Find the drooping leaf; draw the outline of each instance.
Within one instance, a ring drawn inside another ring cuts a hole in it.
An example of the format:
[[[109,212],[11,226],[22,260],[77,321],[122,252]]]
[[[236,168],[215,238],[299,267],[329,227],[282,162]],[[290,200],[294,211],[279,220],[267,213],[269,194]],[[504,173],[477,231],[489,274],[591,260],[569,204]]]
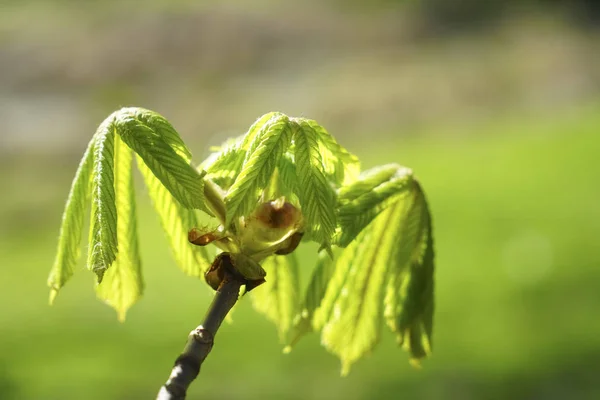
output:
[[[73,275],[74,269],[80,257],[80,248],[84,225],[84,220],[90,196],[91,187],[90,183],[92,175],[95,143],[95,137],[90,142],[85,152],[75,175],[67,200],[60,229],[59,240],[56,257],[48,279],[48,285],[50,288],[50,302],[52,302],[60,289],[69,279]]]
[[[254,151],[254,149],[251,149],[253,142],[255,148],[258,143],[259,142],[255,142],[256,138],[266,125],[270,124],[272,119],[279,119],[286,116],[279,112],[271,112],[261,116],[252,124],[247,132],[244,136],[242,141],[241,148],[249,152]]]
[[[321,303],[331,279],[335,270],[335,265],[333,261],[326,252],[322,251],[318,255],[317,263],[312,273],[310,282],[306,290],[303,302],[299,314],[295,316],[293,327],[290,333],[286,351],[290,351],[292,347],[306,334],[313,331],[313,322],[314,313]],[[316,327],[317,331],[321,327]]]
[[[212,259],[205,247],[200,247],[190,244],[188,240],[188,234],[189,230],[199,226],[194,210],[189,209],[180,204],[157,178],[153,174],[143,161],[138,156],[137,163],[148,189],[149,194],[156,212],[158,214],[172,253],[178,265],[185,274],[192,276],[203,277],[204,273],[210,266]]]
[[[292,326],[293,320],[298,311],[299,305],[299,277],[298,264],[294,253],[285,256],[279,255],[273,255],[264,260],[261,265],[266,272],[266,282],[257,289],[251,292],[250,294],[254,308],[259,312],[263,314],[276,325],[279,335],[281,341],[285,343],[289,341],[289,333]]]
[[[105,272],[115,261],[118,249],[117,240],[117,217],[114,178],[114,165],[115,137],[111,122],[104,122],[99,128],[95,136],[92,186],[91,199],[91,218],[87,262],[88,268],[96,274],[98,282],[101,282]]]
[[[353,181],[358,177],[360,170],[360,163],[357,157],[352,154],[339,144],[331,134],[323,127],[313,120],[302,120],[317,133],[319,140],[319,146],[324,167],[325,172],[329,178],[333,181],[336,186],[346,185]]]
[[[396,216],[395,209],[391,208],[383,213],[373,223],[358,236],[357,240],[345,249],[336,261],[336,269],[319,309],[315,312],[315,326],[322,326],[322,344],[341,359],[343,375],[347,374],[351,365],[373,349],[379,340],[383,318],[383,301],[385,290],[385,280],[389,266],[388,256],[393,238],[387,231],[388,222]]]
[[[189,163],[192,158],[192,154],[181,138],[179,134],[175,129],[164,117],[157,113],[147,109],[135,107],[128,107],[116,112],[122,115],[130,115],[139,121],[141,125],[147,127],[160,137],[182,158]]]
[[[428,314],[429,303],[419,300],[430,294],[429,289],[433,283],[433,258],[430,262],[431,269],[420,275],[421,281],[413,280],[414,289],[408,294],[405,280],[412,255],[419,252],[420,235],[426,230],[426,222],[421,218],[423,207],[418,185],[414,185],[410,194],[390,205],[377,216],[336,258],[334,270],[318,308],[314,312],[312,323],[315,330],[322,329],[322,342],[330,351],[339,356],[342,362],[342,374],[346,374],[353,363],[371,351],[379,339],[384,318],[395,331],[402,332],[402,338],[411,336],[409,340],[404,340],[405,346],[410,346],[412,358],[424,356],[419,351],[423,347],[417,347],[415,337],[419,338],[418,344],[423,342],[417,329],[407,332],[406,328],[417,318],[427,320],[427,315],[432,316],[433,310]],[[411,318],[398,314],[410,304]],[[416,326],[423,329],[429,323]]]
[[[200,209],[211,214],[205,203],[202,177],[204,172],[198,173],[190,164],[188,151],[176,132],[164,118],[157,114],[147,110],[132,108],[127,108],[116,112],[105,121],[108,130],[113,130],[119,134],[125,143],[137,153],[152,172],[178,201],[185,207]]]
[[[102,282],[96,287],[97,295],[116,310],[120,321],[124,320],[127,311],[138,299],[142,295],[143,287],[137,230],[136,207],[132,169],[132,150],[125,145],[117,135],[115,139],[115,190],[118,222],[117,237],[119,250],[115,262],[105,273]]]
[[[387,324],[397,336],[398,343],[410,352],[412,361],[418,364],[418,360],[429,355],[431,351],[434,305],[433,289],[434,285],[434,261],[433,238],[431,224],[431,219],[426,201],[418,185],[413,198],[413,203],[408,212],[403,234],[410,237],[414,245],[411,252],[407,246],[398,252],[398,256],[406,262],[408,268],[398,269],[390,269],[386,291],[385,304],[385,317]]]
[[[334,242],[339,246],[345,247],[381,212],[407,194],[410,190],[414,182],[411,170],[396,164],[390,164],[365,171],[353,183],[338,190],[338,206],[337,213],[339,229]]]
[[[229,189],[225,198],[225,202],[227,209],[227,225],[238,218],[249,213],[257,205],[260,191],[266,187],[277,165],[279,160],[290,144],[292,135],[287,116],[281,114],[277,114],[265,123],[249,145],[249,148],[240,173],[233,184]]]
[[[336,217],[335,213],[336,199],[336,193],[326,176],[320,150],[318,133],[305,121],[300,120],[294,132],[296,172],[298,181],[297,188],[303,214],[307,222],[308,235],[324,246],[328,248],[336,226]]]

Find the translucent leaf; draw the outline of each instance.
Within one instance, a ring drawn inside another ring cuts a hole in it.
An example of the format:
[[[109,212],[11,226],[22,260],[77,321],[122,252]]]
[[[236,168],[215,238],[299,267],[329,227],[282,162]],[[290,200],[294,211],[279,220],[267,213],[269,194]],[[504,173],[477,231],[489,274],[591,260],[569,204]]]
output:
[[[179,134],[175,129],[164,117],[157,113],[143,108],[131,107],[123,108],[116,112],[121,116],[130,116],[139,121],[141,125],[146,127],[162,138],[179,156],[189,163],[192,158],[192,154],[181,138]]]
[[[417,188],[413,203],[407,216],[404,234],[414,238],[415,231],[418,238],[411,252],[406,253],[407,248],[399,252],[398,256],[408,261],[408,269],[391,269],[386,291],[385,306],[385,318],[388,325],[397,335],[398,343],[409,351],[414,362],[430,354],[434,306],[434,255],[431,219],[423,193]]]
[[[96,288],[97,295],[116,310],[121,322],[125,319],[126,311],[136,302],[143,292],[143,285],[137,231],[136,207],[132,169],[132,151],[124,144],[120,138],[116,136],[115,143],[115,188],[118,222],[117,237],[119,249],[115,263],[105,272],[102,282]]]
[[[91,217],[87,266],[97,275],[98,283],[102,281],[104,272],[109,268],[116,258],[117,250],[117,215],[114,182],[114,162],[115,140],[114,132],[110,127],[110,123],[105,122],[98,129],[94,143],[94,155],[91,200]]]
[[[320,307],[315,314],[315,326],[322,326],[322,344],[341,359],[343,375],[348,374],[350,365],[372,350],[379,339],[383,315],[382,307],[388,264],[385,253],[387,244],[391,237],[385,232],[388,220],[394,210],[390,209],[382,214],[376,222],[362,233],[350,246],[342,252],[336,263],[336,269]]]
[[[293,155],[285,154],[281,158],[277,167],[278,171],[279,185],[281,192],[288,200],[294,204],[299,204],[298,195],[297,197],[298,187],[297,188],[298,181],[296,167],[293,160]]]
[[[294,134],[296,171],[298,180],[297,189],[303,214],[307,222],[309,236],[323,245],[328,246],[335,230],[336,224],[335,208],[336,204],[336,193],[327,178],[325,172],[319,144],[319,135],[309,124],[301,120]]]
[[[120,135],[124,142],[137,153],[152,172],[181,204],[188,208],[194,208],[201,209],[210,214],[204,199],[202,173],[198,173],[189,163],[189,155],[175,130],[159,115],[151,111],[134,108],[125,108],[113,114],[103,123],[107,130],[113,130]]]
[[[171,251],[178,265],[186,275],[199,277],[203,277],[205,272],[210,266],[212,260],[206,248],[193,245],[188,242],[188,233],[190,229],[199,226],[194,210],[188,209],[178,202],[172,195],[153,174],[143,161],[138,157],[138,166],[141,171],[154,207],[160,219],[163,229],[168,240]]]
[[[419,237],[427,227],[421,218],[423,207],[417,184],[413,188],[409,195],[389,206],[376,217],[336,258],[334,271],[329,280],[324,294],[312,320],[313,329],[322,331],[322,342],[330,351],[339,356],[342,362],[342,374],[346,374],[353,363],[370,352],[379,340],[384,316],[384,303],[386,321],[405,337],[407,332],[399,330],[415,318],[426,319],[427,305],[418,300],[423,293],[424,282],[433,283],[433,258],[431,262],[431,274],[418,275],[422,281],[412,280],[415,287],[412,292],[407,288],[405,278],[411,257],[420,250]],[[403,342],[407,346],[411,346],[412,356],[420,355],[414,341],[416,330],[407,334],[414,338]],[[400,318],[401,306],[407,311],[406,304],[410,304],[411,318],[406,317]],[[413,298],[413,292],[419,292],[417,296]],[[319,290],[315,290],[317,299]]]
[[[230,141],[219,149],[220,150],[212,154],[208,159],[203,162],[201,166],[207,173],[206,177],[216,183],[222,188],[226,190],[231,186],[241,171],[244,160],[247,152],[242,147],[241,141]]]
[[[276,325],[279,335],[281,341],[285,343],[289,341],[289,334],[294,318],[298,311],[299,305],[299,279],[298,264],[294,253],[285,256],[277,255],[271,256],[264,260],[261,264],[266,273],[266,282],[251,292],[250,294],[254,308],[259,312],[263,314]]]
[[[249,145],[249,149],[245,159],[240,173],[233,184],[229,189],[225,198],[225,203],[227,207],[227,224],[248,213],[257,205],[260,193],[267,185],[281,157],[290,145],[292,135],[288,118],[284,115],[278,114],[265,123]]]
[[[73,275],[74,269],[80,257],[80,248],[85,216],[91,189],[90,183],[92,174],[95,142],[95,137],[90,142],[85,152],[75,175],[67,200],[62,220],[56,257],[48,279],[48,285],[51,289],[50,294],[50,302],[52,302],[59,290],[68,280]]]
[[[270,124],[272,119],[279,119],[286,116],[279,112],[270,112],[258,118],[251,126],[247,132],[244,136],[241,146],[241,148],[247,151],[253,151],[258,144],[258,142],[256,142],[256,138],[264,127],[268,124]],[[250,148],[254,145],[254,149]]]
[[[333,136],[323,127],[313,120],[302,120],[308,125],[317,133],[319,140],[319,146],[324,167],[325,172],[338,187],[342,184],[346,185],[353,181],[357,178],[360,171],[360,163],[357,157],[349,152],[337,142]]]
[[[407,194],[413,186],[414,181],[411,170],[396,164],[391,164],[364,171],[354,183],[338,190],[338,207],[337,214],[339,229],[335,239],[335,244],[342,247],[347,246],[358,234],[365,227],[381,212]]]
[[[306,290],[305,297],[299,314],[295,317],[293,328],[289,336],[290,338],[287,342],[288,346],[287,351],[291,350],[291,347],[299,341],[301,337],[313,330],[312,323],[315,311],[320,305],[335,270],[335,265],[333,261],[326,252],[323,251],[318,254],[318,261],[312,273],[310,282]],[[321,329],[318,326],[316,330]]]

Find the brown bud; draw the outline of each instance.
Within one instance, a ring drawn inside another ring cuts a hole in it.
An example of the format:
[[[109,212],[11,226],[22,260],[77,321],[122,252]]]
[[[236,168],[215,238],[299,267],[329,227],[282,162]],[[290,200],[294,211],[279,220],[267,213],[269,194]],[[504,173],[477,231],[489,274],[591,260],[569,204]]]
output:
[[[300,216],[300,212],[295,206],[288,202],[271,201],[262,204],[258,207],[255,214],[257,219],[270,228],[277,229],[287,228],[290,227],[297,222]]]
[[[188,241],[193,244],[200,246],[204,246],[220,238],[212,232],[204,234],[197,228],[192,228],[188,233]]]

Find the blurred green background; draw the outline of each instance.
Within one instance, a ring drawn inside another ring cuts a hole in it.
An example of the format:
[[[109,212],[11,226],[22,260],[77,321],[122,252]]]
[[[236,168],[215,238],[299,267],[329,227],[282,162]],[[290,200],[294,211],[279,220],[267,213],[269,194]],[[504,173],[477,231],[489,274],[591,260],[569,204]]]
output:
[[[433,357],[416,371],[388,333],[370,357],[356,364],[348,378],[339,378],[339,362],[320,346],[317,334],[303,339],[290,355],[282,355],[274,327],[252,310],[246,298],[235,311],[233,324],[224,325],[198,380],[193,384],[189,398],[232,399],[600,399],[600,118],[600,48],[599,11],[595,1],[361,1],[252,2],[232,1],[14,1],[0,2],[0,264],[0,399],[151,399],[165,379],[188,334],[200,321],[211,297],[204,282],[184,276],[174,265],[148,199],[139,190],[139,210],[146,293],[121,325],[112,310],[95,299],[92,274],[82,268],[49,308],[46,278],[53,260],[62,209],[78,160],[98,124],[111,112],[126,104],[147,107],[167,116],[190,145],[198,162],[228,135],[242,133],[259,115],[274,110],[318,120],[369,167],[393,161],[412,167],[422,181],[433,209],[437,247],[436,316]],[[307,275],[313,264],[315,248],[301,252]]]

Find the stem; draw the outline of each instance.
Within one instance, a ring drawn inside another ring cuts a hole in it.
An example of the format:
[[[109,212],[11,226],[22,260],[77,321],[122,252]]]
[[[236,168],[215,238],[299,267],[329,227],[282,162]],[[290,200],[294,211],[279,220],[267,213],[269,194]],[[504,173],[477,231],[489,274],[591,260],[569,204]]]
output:
[[[157,400],[176,400],[185,399],[187,390],[192,381],[198,376],[202,364],[210,352],[214,343],[214,338],[221,324],[230,310],[237,301],[240,287],[244,283],[227,271],[223,280],[216,293],[204,319],[204,323],[191,332],[183,351],[176,360],[169,378],[158,394]]]
[[[222,189],[208,178],[204,178],[204,192],[208,205],[210,209],[221,222],[225,227],[226,219],[226,209],[224,201],[224,193]]]

